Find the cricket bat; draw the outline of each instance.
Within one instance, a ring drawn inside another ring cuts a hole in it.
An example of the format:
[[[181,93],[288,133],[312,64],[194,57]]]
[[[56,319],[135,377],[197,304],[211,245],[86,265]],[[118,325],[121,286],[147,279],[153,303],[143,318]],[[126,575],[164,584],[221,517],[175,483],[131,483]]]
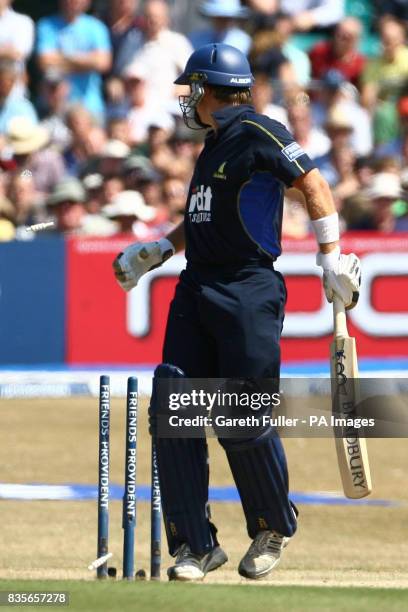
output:
[[[355,339],[349,336],[348,331],[344,303],[335,296],[333,301],[334,335],[330,348],[331,356],[331,379],[332,415],[336,449],[340,473],[344,492],[346,497],[356,499],[363,498],[371,493],[372,487],[366,440],[362,435],[362,430],[350,425],[350,420],[357,417],[356,410],[359,401],[358,392],[358,365]]]

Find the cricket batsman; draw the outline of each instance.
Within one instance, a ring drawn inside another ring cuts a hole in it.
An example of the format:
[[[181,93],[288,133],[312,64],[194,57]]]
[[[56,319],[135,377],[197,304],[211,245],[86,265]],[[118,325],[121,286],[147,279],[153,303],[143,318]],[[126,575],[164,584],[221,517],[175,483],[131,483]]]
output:
[[[280,378],[280,341],[286,298],[285,280],[273,266],[281,251],[280,244],[284,188],[293,186],[302,192],[318,244],[317,264],[323,268],[324,289],[328,300],[332,302],[334,291],[349,309],[357,303],[360,283],[360,265],[357,256],[340,254],[338,217],[328,185],[303,150],[283,125],[255,111],[251,103],[252,74],[246,57],[238,50],[226,44],[209,44],[195,51],[175,83],[190,86],[190,94],[179,98],[185,123],[191,128],[208,130],[204,148],[197,161],[188,193],[184,222],[157,242],[130,245],[114,261],[115,276],[125,292],[134,288],[142,275],[160,265],[177,251],[185,250],[187,266],[180,276],[169,311],[163,351],[163,363],[156,368],[150,414],[155,415],[155,386],[161,378]],[[282,443],[274,428],[267,426],[257,437],[220,439],[241,499],[251,542],[238,567],[239,574],[250,579],[264,578],[279,563],[282,551],[297,529],[297,511],[289,498],[288,472]],[[176,559],[168,573],[170,580],[199,580],[226,562],[227,558],[217,539],[217,531],[209,513],[207,444],[205,438],[183,439],[158,438],[156,442],[163,511],[170,554]]]

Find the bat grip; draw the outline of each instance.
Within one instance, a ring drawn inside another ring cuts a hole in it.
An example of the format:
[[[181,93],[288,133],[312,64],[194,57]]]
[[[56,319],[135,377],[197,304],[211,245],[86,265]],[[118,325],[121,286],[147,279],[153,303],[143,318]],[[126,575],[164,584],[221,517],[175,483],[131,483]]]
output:
[[[349,337],[344,303],[338,296],[334,295],[333,298],[333,307],[334,329],[334,334],[336,338],[345,338]]]

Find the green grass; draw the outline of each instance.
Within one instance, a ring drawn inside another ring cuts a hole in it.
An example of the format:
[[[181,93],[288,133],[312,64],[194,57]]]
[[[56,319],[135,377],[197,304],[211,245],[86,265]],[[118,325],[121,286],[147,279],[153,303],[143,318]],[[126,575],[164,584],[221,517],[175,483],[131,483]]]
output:
[[[188,612],[207,612],[212,609],[218,612],[226,612],[284,610],[291,612],[326,611],[345,611],[371,612],[383,610],[390,612],[408,610],[408,589],[343,588],[290,586],[234,585],[218,585],[138,582],[134,583],[112,582],[48,581],[22,581],[2,580],[0,584],[0,591],[68,591],[70,595],[70,605],[66,608],[70,612],[78,610],[89,612],[96,611],[123,612],[130,610],[137,612]],[[14,610],[31,609],[14,606]]]

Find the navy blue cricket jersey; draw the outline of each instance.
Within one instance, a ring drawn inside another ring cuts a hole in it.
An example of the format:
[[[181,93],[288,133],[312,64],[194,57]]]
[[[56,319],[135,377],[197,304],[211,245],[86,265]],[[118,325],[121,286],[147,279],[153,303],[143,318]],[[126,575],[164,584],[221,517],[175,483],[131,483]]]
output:
[[[282,219],[284,187],[291,186],[298,177],[314,168],[314,164],[282,124],[263,115],[257,114],[251,105],[227,106],[214,114],[218,127],[217,131],[211,131],[206,139],[204,148],[197,161],[188,194],[185,217],[186,257],[188,262],[206,265],[253,262],[266,258],[276,259],[281,253],[280,243]]]

